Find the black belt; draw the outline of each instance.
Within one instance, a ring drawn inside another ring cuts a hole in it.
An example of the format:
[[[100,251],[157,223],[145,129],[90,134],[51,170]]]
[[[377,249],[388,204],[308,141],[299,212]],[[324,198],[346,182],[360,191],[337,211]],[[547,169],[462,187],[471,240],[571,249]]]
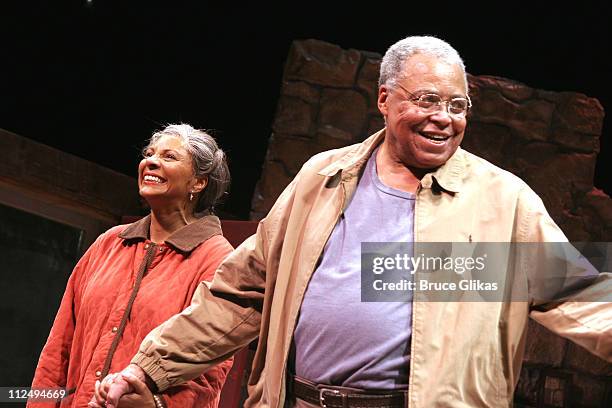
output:
[[[407,400],[407,392],[399,391],[383,391],[374,393],[367,391],[356,390],[340,387],[333,387],[322,385],[317,385],[296,377],[291,381],[293,395],[297,398],[321,407],[334,408],[404,408]]]

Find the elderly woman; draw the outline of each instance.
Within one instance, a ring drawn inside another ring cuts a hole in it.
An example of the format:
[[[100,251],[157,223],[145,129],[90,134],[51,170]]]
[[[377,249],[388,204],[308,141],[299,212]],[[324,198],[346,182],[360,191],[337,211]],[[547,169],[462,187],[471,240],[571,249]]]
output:
[[[213,207],[227,189],[230,178],[225,156],[211,136],[188,125],[183,124],[169,126],[154,135],[145,149],[138,170],[139,193],[151,207],[150,214],[138,222],[111,228],[96,240],[77,264],[70,278],[49,337],[40,357],[32,387],[41,388],[59,387],[68,389],[69,396],[58,402],[57,406],[82,407],[87,406],[98,382],[110,372],[119,370],[128,364],[144,337],[153,329],[188,306],[194,292],[201,282],[211,280],[217,267],[232,248],[222,234],[219,219],[212,214]],[[231,361],[226,361],[204,375],[159,395],[153,395],[144,384],[132,380],[134,392],[121,398],[120,407],[216,407]],[[49,402],[31,402],[27,406],[50,406]]]

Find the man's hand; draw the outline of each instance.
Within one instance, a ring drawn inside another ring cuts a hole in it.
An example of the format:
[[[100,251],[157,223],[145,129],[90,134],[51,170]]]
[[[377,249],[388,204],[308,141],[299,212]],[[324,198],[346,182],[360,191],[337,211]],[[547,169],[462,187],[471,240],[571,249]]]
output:
[[[94,395],[89,404],[89,408],[118,408],[119,399],[124,395],[136,391],[130,382],[123,376],[132,377],[144,383],[146,378],[143,370],[134,364],[130,364],[123,370],[120,373],[110,374],[103,379],[102,383],[96,382],[96,387]]]
[[[118,408],[154,408],[156,407],[152,392],[149,389],[144,382],[135,377],[130,374],[122,374],[123,379],[127,381],[133,388],[134,392],[124,395],[120,398]]]

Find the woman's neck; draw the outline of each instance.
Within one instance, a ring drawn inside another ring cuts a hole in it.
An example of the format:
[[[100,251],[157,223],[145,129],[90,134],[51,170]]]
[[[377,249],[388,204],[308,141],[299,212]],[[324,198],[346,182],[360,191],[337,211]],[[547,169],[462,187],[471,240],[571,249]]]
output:
[[[175,232],[179,229],[187,225],[196,220],[193,214],[187,214],[185,211],[177,209],[151,209],[151,221],[149,235],[150,240],[156,243],[162,243]]]

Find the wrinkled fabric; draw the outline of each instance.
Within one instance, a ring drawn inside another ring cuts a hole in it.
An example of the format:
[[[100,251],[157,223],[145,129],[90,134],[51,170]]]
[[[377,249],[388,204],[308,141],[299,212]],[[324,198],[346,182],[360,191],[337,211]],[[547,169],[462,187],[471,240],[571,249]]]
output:
[[[295,375],[315,383],[365,389],[391,390],[408,388],[409,349],[411,330],[412,301],[411,293],[399,302],[363,302],[361,294],[362,242],[413,242],[414,195],[384,185],[378,177],[376,167],[376,149],[370,158],[353,197],[334,229],[327,242],[319,263],[308,285],[301,307],[294,335],[295,355]]]
[[[305,164],[259,225],[256,233],[236,249],[220,266],[210,288],[203,286],[199,288],[189,309],[153,331],[143,342],[133,361],[145,370],[162,390],[197,375],[260,336],[250,379],[247,407],[282,407],[286,397],[286,374],[293,334],[304,293],[325,245],[342,212],[354,193],[362,169],[372,152],[385,136],[384,129],[362,143],[316,155]],[[428,302],[421,300],[418,292],[414,293],[409,376],[409,404],[411,408],[451,407],[510,407],[523,359],[528,317],[532,317],[552,331],[573,341],[608,361],[612,361],[612,306],[608,303],[592,301],[610,295],[611,274],[601,273],[593,285],[587,288],[589,302],[568,300],[543,304],[532,302]],[[414,226],[415,242],[565,242],[566,238],[547,213],[540,198],[519,178],[459,148],[444,166],[424,176],[416,193]],[[513,275],[521,286],[529,287],[529,280],[539,272],[528,265],[521,265],[525,270]],[[179,339],[177,333],[189,334]]]
[[[42,351],[33,381],[32,387],[64,387],[75,392],[61,402],[61,407],[85,407],[94,393],[94,382],[98,380],[129,300],[137,273],[147,252],[151,252],[152,260],[138,291],[124,331],[112,358],[109,372],[116,372],[127,366],[142,340],[148,332],[189,305],[194,292],[202,282],[211,280],[218,265],[233,249],[221,233],[218,217],[206,216],[178,230],[162,244],[157,245],[148,240],[149,216],[133,224],[114,227],[103,234],[94,242],[77,264],[71,275],[47,342]],[[162,394],[169,407],[216,407],[221,389],[231,365],[231,361],[227,361],[197,378]],[[30,402],[27,407],[52,406],[56,403]]]

